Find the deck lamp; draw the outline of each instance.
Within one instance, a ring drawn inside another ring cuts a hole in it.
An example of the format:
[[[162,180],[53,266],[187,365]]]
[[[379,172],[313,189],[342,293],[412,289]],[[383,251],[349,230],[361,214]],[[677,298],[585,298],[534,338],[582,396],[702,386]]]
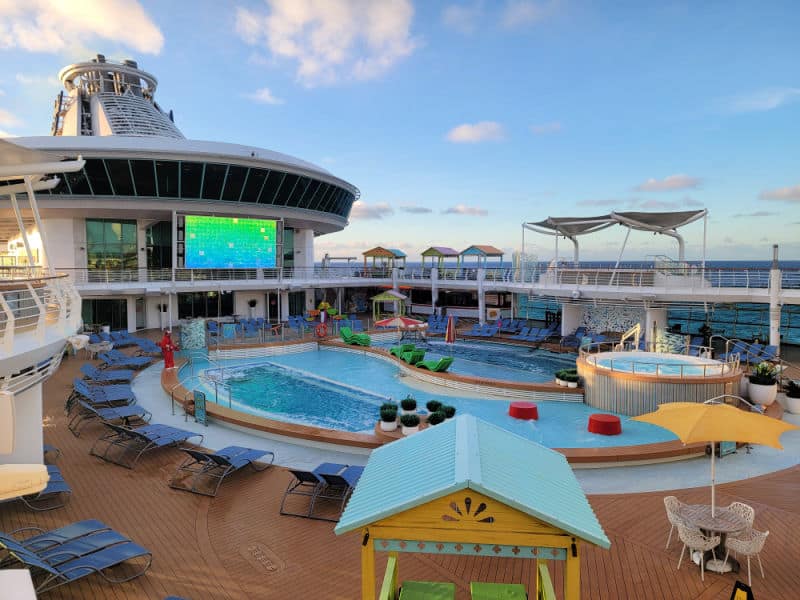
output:
[[[0,501],[25,495],[36,493],[46,488],[49,476],[46,466],[42,464],[6,464],[0,466]],[[10,454],[14,447],[14,424],[13,395],[7,392],[0,392],[0,454]]]

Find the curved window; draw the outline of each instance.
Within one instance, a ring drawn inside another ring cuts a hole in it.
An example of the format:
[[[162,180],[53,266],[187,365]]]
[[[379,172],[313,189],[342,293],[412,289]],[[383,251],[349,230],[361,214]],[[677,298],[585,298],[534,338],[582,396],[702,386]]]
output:
[[[87,158],[85,168],[75,173],[58,174],[61,181],[55,189],[46,193],[69,196],[119,196],[254,203],[304,209],[347,217],[356,196],[345,188],[306,176],[275,170],[217,163],[138,159],[109,159]]]

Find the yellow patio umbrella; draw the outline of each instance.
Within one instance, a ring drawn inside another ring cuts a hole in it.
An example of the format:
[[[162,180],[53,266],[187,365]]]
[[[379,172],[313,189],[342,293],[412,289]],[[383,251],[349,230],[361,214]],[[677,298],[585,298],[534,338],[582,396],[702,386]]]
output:
[[[716,398],[703,403],[680,402],[660,404],[657,411],[634,417],[632,420],[653,424],[673,432],[685,444],[707,442],[712,443],[711,464],[711,475],[712,517],[715,516],[715,442],[732,441],[764,445],[779,449],[783,448],[779,441],[780,436],[787,431],[800,429],[800,427],[754,412],[743,410],[720,402]]]

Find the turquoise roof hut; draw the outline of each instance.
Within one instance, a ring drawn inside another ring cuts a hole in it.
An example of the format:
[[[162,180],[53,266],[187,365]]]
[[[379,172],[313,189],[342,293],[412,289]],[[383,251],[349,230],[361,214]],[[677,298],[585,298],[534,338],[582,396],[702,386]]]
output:
[[[466,414],[373,451],[362,476],[335,530],[337,535],[359,529],[362,533],[362,600],[375,600],[374,551],[387,551],[390,555],[380,599],[395,599],[398,553],[411,552],[537,559],[535,587],[548,597],[549,575],[545,560],[565,560],[563,597],[567,600],[576,600],[580,593],[580,541],[608,548],[610,543],[564,456],[559,453]]]

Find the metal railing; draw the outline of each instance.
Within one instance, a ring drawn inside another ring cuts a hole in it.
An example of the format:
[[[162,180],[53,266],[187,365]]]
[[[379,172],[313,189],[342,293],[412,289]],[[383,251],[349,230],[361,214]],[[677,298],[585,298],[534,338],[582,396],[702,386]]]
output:
[[[624,355],[617,359],[605,357],[602,363],[598,362],[597,354],[608,352],[619,352],[619,342],[599,342],[580,347],[579,352],[580,357],[597,368],[606,369],[612,371],[653,376],[665,376],[685,378],[710,377],[717,377],[736,373],[739,368],[739,356],[735,355],[714,363],[677,363],[655,360],[638,360],[634,361]],[[707,346],[696,346],[686,345],[680,355],[701,358],[710,358],[712,350]],[[637,349],[627,348],[621,352],[628,352]]]
[[[18,271],[14,278],[0,278],[0,355],[9,356],[14,352],[16,340],[22,335],[34,335],[38,343],[44,343],[47,335],[55,333],[65,338],[75,333],[80,325],[81,315],[81,300],[75,288],[65,275],[52,276],[40,274],[33,277],[22,277]]]
[[[434,269],[417,267],[390,269],[355,266],[337,266],[291,267],[264,269],[98,269],[77,268],[57,269],[70,276],[75,285],[160,282],[171,283],[257,281],[301,284],[305,282],[348,281],[354,284],[363,283],[365,279],[392,282],[396,278],[399,283],[430,282],[435,278],[442,282],[477,282],[479,279],[490,284],[537,284],[542,288],[553,286],[633,288],[645,288],[675,286],[693,289],[726,288],[769,289],[770,270],[765,268],[745,269],[702,268],[688,263],[659,263],[649,268],[621,268],[589,266],[565,267],[545,267],[533,270],[529,269],[490,267],[480,269],[467,267]],[[782,270],[782,289],[800,289],[800,269]],[[0,271],[23,272],[25,268],[5,267]]]

